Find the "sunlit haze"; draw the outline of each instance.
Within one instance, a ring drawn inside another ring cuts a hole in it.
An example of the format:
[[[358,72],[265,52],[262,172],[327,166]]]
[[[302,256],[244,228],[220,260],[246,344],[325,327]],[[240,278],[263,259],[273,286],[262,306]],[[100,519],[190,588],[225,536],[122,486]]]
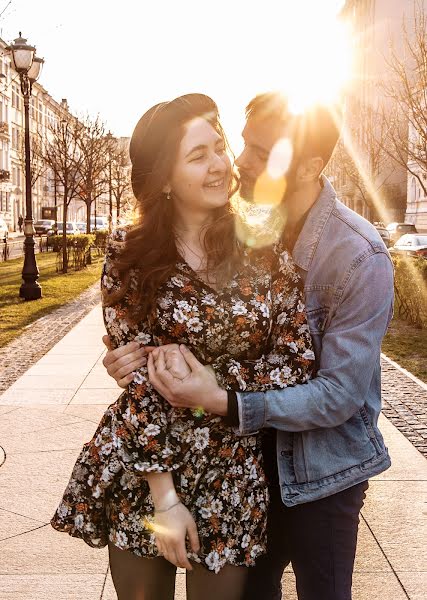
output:
[[[258,92],[270,89],[281,89],[290,94],[293,108],[297,111],[315,99],[330,100],[349,73],[348,35],[337,22],[335,17],[343,2],[332,0],[271,1],[257,2],[239,0],[211,3],[193,0],[153,2],[124,0],[120,2],[108,0],[75,0],[71,3],[48,0],[13,0],[0,19],[1,37],[8,42],[17,37],[19,30],[36,47],[38,55],[46,59],[40,82],[56,100],[67,98],[72,111],[101,115],[115,135],[129,136],[142,113],[155,103],[189,92],[202,92],[212,96],[219,106],[233,149],[239,150],[244,107],[250,98]],[[0,3],[1,10],[7,5],[7,0]]]

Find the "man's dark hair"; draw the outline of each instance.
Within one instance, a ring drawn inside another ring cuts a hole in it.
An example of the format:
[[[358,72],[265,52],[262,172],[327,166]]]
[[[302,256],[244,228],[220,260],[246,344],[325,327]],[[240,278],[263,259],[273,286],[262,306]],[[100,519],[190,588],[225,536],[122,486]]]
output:
[[[293,144],[294,158],[300,160],[320,156],[323,160],[324,168],[329,161],[339,138],[342,122],[342,109],[338,106],[328,106],[320,104],[314,104],[299,114],[293,114],[289,108],[288,99],[279,92],[269,92],[258,95],[250,101],[246,108],[246,119],[267,119],[274,118],[279,120],[281,125],[289,126],[290,136]]]

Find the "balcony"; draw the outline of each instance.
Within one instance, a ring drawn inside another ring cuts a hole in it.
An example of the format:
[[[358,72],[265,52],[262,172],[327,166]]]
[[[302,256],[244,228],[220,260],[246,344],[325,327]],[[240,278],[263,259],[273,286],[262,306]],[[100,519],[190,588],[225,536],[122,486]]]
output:
[[[7,139],[9,139],[9,126],[7,122],[1,121],[0,122],[0,138]]]
[[[10,173],[9,171],[4,169],[0,169],[0,182],[7,181],[11,180],[10,179]]]

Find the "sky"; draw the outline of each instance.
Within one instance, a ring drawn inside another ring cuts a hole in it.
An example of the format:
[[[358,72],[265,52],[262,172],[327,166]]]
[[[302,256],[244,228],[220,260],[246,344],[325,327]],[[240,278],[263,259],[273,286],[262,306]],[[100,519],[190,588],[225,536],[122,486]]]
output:
[[[345,44],[343,30],[335,30],[336,16],[343,0],[215,0],[114,0],[0,0],[0,37],[8,43],[17,37],[19,30],[37,49],[37,55],[45,58],[45,64],[39,81],[57,101],[67,98],[71,110],[76,113],[100,114],[115,136],[130,136],[138,119],[152,105],[185,93],[198,92],[209,94],[218,104],[225,128],[236,152],[239,145],[245,105],[258,92],[290,86],[300,99],[309,97],[313,88],[320,90],[330,89],[327,78],[336,78],[346,66],[343,62],[344,52],[340,52],[340,44]]]

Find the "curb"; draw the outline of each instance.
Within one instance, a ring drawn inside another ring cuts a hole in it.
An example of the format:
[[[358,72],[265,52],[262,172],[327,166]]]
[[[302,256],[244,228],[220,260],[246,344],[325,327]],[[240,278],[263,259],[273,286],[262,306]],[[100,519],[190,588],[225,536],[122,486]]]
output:
[[[391,359],[386,355],[383,353],[381,353],[381,358],[388,362],[390,364],[397,369],[403,374],[410,378],[413,381],[420,386],[423,390],[427,391],[427,384],[422,381],[414,375],[409,371],[400,366],[399,364]]]

